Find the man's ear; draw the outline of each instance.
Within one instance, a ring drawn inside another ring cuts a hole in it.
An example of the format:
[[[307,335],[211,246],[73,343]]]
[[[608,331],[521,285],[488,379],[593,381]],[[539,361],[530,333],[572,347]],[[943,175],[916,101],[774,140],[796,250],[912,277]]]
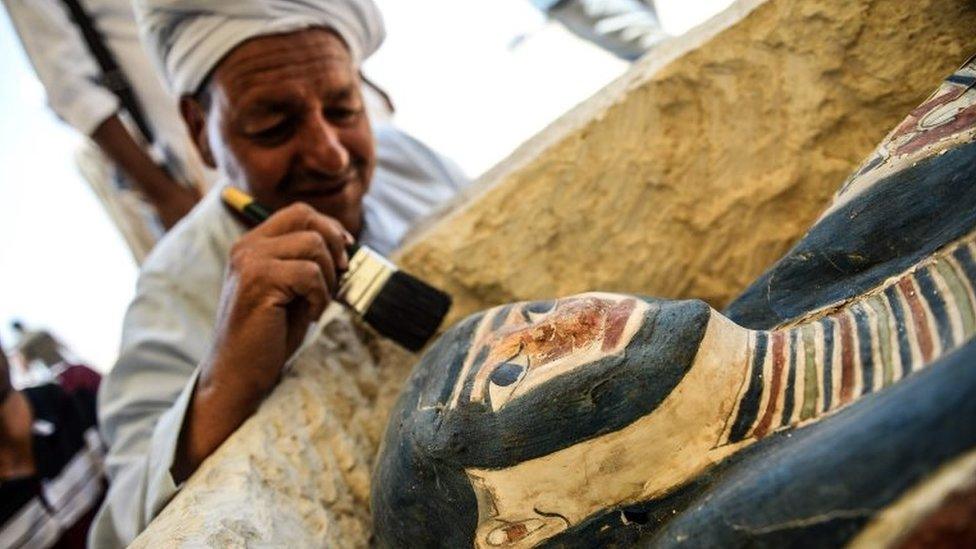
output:
[[[12,383],[10,371],[10,365],[5,351],[0,342],[0,403],[2,403],[10,393],[12,390]]]
[[[197,99],[190,95],[183,95],[180,99],[179,104],[181,115],[188,130],[191,139],[204,163],[209,167],[213,169],[218,168],[211,150],[207,134],[207,113],[204,107]]]

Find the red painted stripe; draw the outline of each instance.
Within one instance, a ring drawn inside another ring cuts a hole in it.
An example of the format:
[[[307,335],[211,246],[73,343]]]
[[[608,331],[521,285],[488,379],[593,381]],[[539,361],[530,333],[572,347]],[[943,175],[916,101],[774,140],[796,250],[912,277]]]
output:
[[[854,343],[853,332],[849,315],[845,312],[840,314],[838,319],[840,327],[841,339],[841,366],[840,405],[848,404],[853,398],[854,382]]]
[[[776,331],[772,333],[772,345],[773,367],[772,377],[768,402],[762,418],[753,431],[753,436],[758,439],[763,437],[767,434],[776,410],[776,404],[779,398],[779,394],[782,383],[782,378],[785,362],[784,344],[785,336],[783,331]]]
[[[618,303],[611,308],[607,316],[605,333],[602,348],[604,352],[615,350],[619,343],[625,327],[637,305],[636,299],[627,299]]]
[[[926,315],[922,303],[920,302],[918,294],[910,278],[906,277],[899,281],[897,285],[901,292],[905,297],[910,309],[917,339],[923,360],[927,363],[932,360],[934,353],[934,347]]]

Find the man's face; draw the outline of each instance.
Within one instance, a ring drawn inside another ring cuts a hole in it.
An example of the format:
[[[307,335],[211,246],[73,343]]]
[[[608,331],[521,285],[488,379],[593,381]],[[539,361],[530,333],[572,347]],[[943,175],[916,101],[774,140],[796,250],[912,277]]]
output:
[[[208,85],[210,98],[205,108],[205,136],[209,150],[203,155],[235,184],[246,190],[260,202],[274,209],[299,201],[308,203],[320,212],[338,219],[353,234],[360,233],[362,220],[362,199],[368,187],[375,165],[373,138],[362,100],[358,76],[345,45],[335,34],[323,29],[311,29],[293,33],[256,38],[239,45],[216,68]]]

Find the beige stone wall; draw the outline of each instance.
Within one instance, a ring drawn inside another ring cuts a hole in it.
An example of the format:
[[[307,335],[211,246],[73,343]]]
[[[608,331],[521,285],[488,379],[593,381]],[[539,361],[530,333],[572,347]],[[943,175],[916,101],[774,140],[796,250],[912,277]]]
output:
[[[775,260],[808,225],[853,166],[886,132],[976,48],[976,6],[965,0],[739,0],[725,14],[643,59],[628,74],[529,142],[479,182],[467,204],[421,233],[399,256],[403,266],[455,294],[454,318],[499,302],[601,289],[669,296],[698,296],[720,306]],[[326,339],[311,347],[260,409],[200,469],[134,545],[138,547],[202,546],[365,546],[370,527],[367,505],[369,472],[390,407],[414,358],[378,341],[366,341],[345,322],[329,327]]]
[[[308,347],[276,389],[251,418],[207,460],[143,534],[131,545],[135,548],[186,547],[288,547],[295,549],[310,547],[365,547],[371,526],[368,505],[370,471],[389,412],[412,362],[412,356],[354,326],[342,309],[335,321],[327,325],[318,343]]]
[[[649,55],[618,81],[547,129],[481,179],[476,190],[481,195],[466,207],[424,231],[400,254],[401,265],[456,295],[453,319],[498,303],[600,290],[636,293],[665,297],[700,297],[721,308],[789,248],[818,215],[835,189],[885,134],[976,49],[976,2],[961,0],[770,0],[741,0],[719,17]],[[733,26],[728,24],[750,10],[749,15]]]

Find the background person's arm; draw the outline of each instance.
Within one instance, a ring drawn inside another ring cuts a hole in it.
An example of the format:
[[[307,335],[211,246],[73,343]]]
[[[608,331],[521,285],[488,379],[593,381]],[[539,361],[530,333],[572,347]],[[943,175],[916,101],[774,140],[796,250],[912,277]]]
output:
[[[113,114],[98,126],[90,136],[102,151],[127,175],[129,179],[154,207],[164,227],[169,229],[193,208],[200,198],[199,190],[185,186],[175,180],[152,159],[143,147],[135,141],[117,114]]]
[[[126,174],[137,189],[143,193],[156,209],[164,226],[170,227],[191,209],[199,198],[198,191],[181,185],[160,168],[137,142],[118,118],[119,100],[110,90],[99,84],[101,71],[63,3],[58,0],[3,0],[23,46],[39,79],[44,87],[48,104],[59,117],[81,133],[92,138],[106,155]]]
[[[58,0],[2,0],[37,76],[44,88],[48,105],[63,120],[85,136],[91,135],[99,125],[119,110],[119,101],[111,91],[98,83],[101,75],[100,69],[88,50],[83,38],[71,19],[64,5]]]

